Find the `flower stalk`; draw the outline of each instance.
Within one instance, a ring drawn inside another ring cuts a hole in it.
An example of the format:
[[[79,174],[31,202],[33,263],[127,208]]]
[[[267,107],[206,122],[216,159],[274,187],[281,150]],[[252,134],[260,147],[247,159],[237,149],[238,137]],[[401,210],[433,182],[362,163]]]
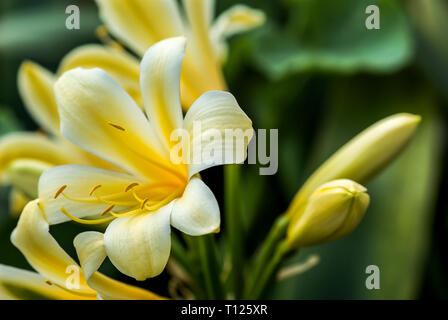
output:
[[[238,202],[239,184],[241,169],[240,165],[228,165],[224,167],[225,210],[225,216],[227,227],[232,232],[227,232],[228,245],[230,249],[231,269],[229,276],[229,278],[234,297],[238,299],[241,296],[243,288],[242,270],[244,269],[244,242],[240,207]]]

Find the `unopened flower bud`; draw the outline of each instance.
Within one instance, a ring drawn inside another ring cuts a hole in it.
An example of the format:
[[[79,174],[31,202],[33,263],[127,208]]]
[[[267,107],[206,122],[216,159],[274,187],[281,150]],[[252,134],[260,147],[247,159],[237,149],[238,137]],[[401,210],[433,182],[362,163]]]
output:
[[[304,247],[333,241],[346,235],[355,229],[362,219],[365,213],[369,203],[369,195],[366,193],[367,189],[361,185],[353,181],[345,179],[340,179],[326,183],[317,188],[312,194],[303,209],[293,214],[287,232],[287,240],[290,247],[295,248]]]
[[[337,179],[350,179],[358,182],[364,184],[380,172],[401,153],[415,133],[417,127],[421,120],[421,116],[405,113],[400,113],[388,117],[374,124],[359,134],[341,148],[334,154],[311,175],[293,199],[287,214],[290,218],[290,212],[295,212],[302,209],[301,207],[306,204],[311,193],[320,185],[329,181]]]

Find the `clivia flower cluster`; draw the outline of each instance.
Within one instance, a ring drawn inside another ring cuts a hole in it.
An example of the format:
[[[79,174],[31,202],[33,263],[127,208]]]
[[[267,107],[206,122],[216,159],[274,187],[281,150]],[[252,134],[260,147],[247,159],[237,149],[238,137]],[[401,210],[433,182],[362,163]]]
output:
[[[220,204],[199,173],[212,165],[228,165],[239,163],[232,155],[244,153],[253,134],[252,122],[226,87],[220,67],[226,56],[225,37],[260,25],[265,20],[262,12],[243,6],[236,6],[223,14],[211,25],[213,1],[182,0],[184,15],[174,0],[132,1],[98,0],[101,17],[114,36],[141,57],[141,62],[112,41],[102,27],[100,34],[110,42],[106,46],[90,45],[76,49],[63,60],[56,76],[31,62],[24,63],[19,72],[19,87],[30,112],[49,135],[22,133],[4,137],[0,142],[0,172],[3,182],[13,185],[14,208],[21,211],[17,226],[11,235],[11,241],[22,253],[37,273],[0,265],[0,296],[10,298],[91,299],[164,299],[160,295],[111,279],[98,271],[107,257],[120,272],[137,280],[155,277],[165,270],[170,257],[194,278],[196,266],[173,233],[172,227],[185,235],[185,241],[202,256],[199,265],[204,270],[206,295],[219,298],[232,296],[254,299],[262,297],[289,254],[300,248],[336,240],[354,230],[366,212],[370,199],[364,184],[391,162],[409,142],[420,120],[419,116],[408,114],[394,115],[375,124],[349,142],[323,164],[303,185],[284,214],[278,217],[265,241],[248,266],[251,271],[240,292],[231,286],[230,293],[223,293],[220,274],[213,274],[216,250],[212,241],[203,235],[220,232],[221,226]],[[93,227],[77,235],[73,241],[79,263],[66,253],[50,233],[49,227],[69,221]],[[170,137],[175,130],[187,132],[192,150],[200,150],[199,162],[172,162],[171,151],[175,144]],[[248,133],[230,144],[208,138],[212,132],[223,132],[233,129]],[[78,278],[75,286],[67,286],[67,268],[78,268]],[[21,288],[31,296],[20,296],[12,288]],[[210,160],[210,147],[221,155]],[[200,123],[200,132],[192,134],[196,123]],[[228,169],[225,173],[231,178],[234,172]]]

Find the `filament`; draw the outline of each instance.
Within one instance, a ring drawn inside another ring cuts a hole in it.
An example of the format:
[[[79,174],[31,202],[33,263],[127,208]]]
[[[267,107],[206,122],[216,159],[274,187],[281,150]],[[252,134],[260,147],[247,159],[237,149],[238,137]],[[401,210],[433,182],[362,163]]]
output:
[[[159,209],[173,200],[182,194],[185,188],[183,187],[181,188],[180,188],[165,198],[156,204],[145,208],[146,209],[149,211],[155,211]]]
[[[117,217],[111,216],[106,218],[100,219],[91,220],[81,219],[76,217],[72,215],[63,207],[60,208],[61,212],[69,218],[74,221],[83,224],[92,225],[105,223],[113,220]]]

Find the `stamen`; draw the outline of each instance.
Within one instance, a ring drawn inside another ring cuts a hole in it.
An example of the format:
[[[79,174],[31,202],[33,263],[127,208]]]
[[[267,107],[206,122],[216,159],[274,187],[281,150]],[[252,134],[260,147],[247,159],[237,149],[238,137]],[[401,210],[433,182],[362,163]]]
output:
[[[102,42],[106,45],[108,45],[116,49],[123,50],[123,45],[116,41],[111,38],[107,29],[104,25],[100,26],[96,29],[96,35],[99,39]]]
[[[130,206],[135,204],[135,202],[133,201],[123,201],[107,200],[100,196],[95,194],[95,196],[97,200],[106,204],[114,205],[119,206]]]
[[[102,219],[88,220],[78,218],[72,215],[63,207],[60,208],[61,212],[69,218],[74,221],[83,224],[92,225],[96,224],[100,224],[108,222],[113,220],[117,217],[112,216],[105,218]]]
[[[141,205],[141,209],[143,209],[148,201],[150,199],[146,198],[142,203]]]
[[[109,125],[119,130],[124,131],[125,131],[125,127],[124,129],[122,126],[112,123],[113,122],[108,122]]]
[[[98,184],[96,185],[90,190],[89,195],[90,196],[99,188],[103,186],[100,184]]]
[[[144,199],[142,199],[136,194],[134,190],[132,190],[132,194],[137,201],[141,203],[142,201],[143,203]]]
[[[139,185],[139,183],[135,182],[132,183],[125,188],[125,192],[127,192],[133,188]]]
[[[149,211],[155,211],[159,209],[170,202],[175,199],[182,194],[183,194],[185,187],[181,187],[183,188],[180,188],[165,198],[156,204],[145,208],[146,209]]]
[[[108,33],[107,28],[103,25],[99,26],[96,30],[96,34],[98,38],[103,39],[109,36]]]
[[[81,296],[92,297],[96,297],[96,295],[95,293],[89,294],[91,293],[87,293],[75,291],[70,290],[58,284],[51,282],[48,278],[47,280],[46,278],[45,283],[51,286],[53,286],[53,285],[63,290],[72,294],[78,295]]]
[[[112,211],[110,212],[111,214],[112,215],[117,218],[129,216],[137,213],[142,211],[143,210],[139,208],[137,209],[131,210],[127,212],[116,213]]]
[[[67,185],[64,185],[60,187],[56,192],[54,196],[54,200],[55,199],[67,188]]]
[[[113,203],[112,205],[111,205],[104,210],[101,214],[101,216],[103,216],[112,210],[115,206]]]

